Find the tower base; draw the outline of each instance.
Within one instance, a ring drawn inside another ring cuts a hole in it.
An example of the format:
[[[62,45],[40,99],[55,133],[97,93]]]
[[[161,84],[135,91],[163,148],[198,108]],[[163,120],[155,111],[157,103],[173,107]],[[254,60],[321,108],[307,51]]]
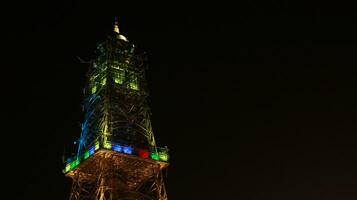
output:
[[[153,200],[167,200],[167,197],[163,180],[162,170],[168,166],[168,163],[149,159],[141,158],[136,156],[123,154],[121,153],[109,150],[101,149],[74,169],[65,175],[73,179],[70,200]]]

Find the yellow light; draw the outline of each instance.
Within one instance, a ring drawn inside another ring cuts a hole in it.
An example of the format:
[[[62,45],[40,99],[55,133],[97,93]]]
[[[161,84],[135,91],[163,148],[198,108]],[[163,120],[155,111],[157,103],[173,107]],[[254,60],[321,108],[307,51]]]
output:
[[[117,24],[115,24],[114,27],[114,32],[118,33],[119,35],[119,28]]]
[[[96,91],[96,87],[95,84],[92,88],[91,92],[92,92],[93,95]]]
[[[167,161],[168,161],[169,157],[167,153],[163,152],[160,152],[159,155],[160,160]]]
[[[104,144],[104,148],[109,149],[111,149],[112,146],[110,141],[105,141]]]
[[[123,70],[119,70],[115,72],[114,75],[114,79],[115,83],[119,84],[123,84],[124,80],[125,77],[124,72]]]
[[[70,165],[68,163],[65,168],[65,172],[66,172],[70,171]]]
[[[139,90],[138,85],[136,78],[135,80],[133,80],[129,83],[129,87],[134,90],[138,90],[138,88]]]
[[[101,83],[101,84],[103,87],[106,83],[106,78],[104,78]]]

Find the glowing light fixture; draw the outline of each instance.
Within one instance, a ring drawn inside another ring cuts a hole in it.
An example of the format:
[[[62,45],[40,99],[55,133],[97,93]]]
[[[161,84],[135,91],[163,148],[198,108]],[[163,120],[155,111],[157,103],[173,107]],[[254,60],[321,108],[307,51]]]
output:
[[[84,154],[84,159],[85,159],[89,158],[90,154],[90,151],[86,151]]]
[[[159,154],[157,153],[151,153],[150,157],[155,160],[159,160],[160,158]]]
[[[95,146],[94,146],[92,147],[91,147],[89,151],[89,155],[93,155],[95,152]]]
[[[97,141],[95,144],[95,150],[98,150],[100,147],[100,143]]]
[[[110,149],[112,148],[112,145],[110,141],[105,141],[103,146],[105,147],[103,148]]]
[[[124,72],[123,70],[119,70],[115,72],[114,75],[114,82],[118,84],[123,84],[124,80],[125,77]]]
[[[92,94],[94,94],[95,93],[97,88],[96,87],[95,85],[94,85],[91,90]]]
[[[65,173],[69,171],[70,171],[70,165],[68,163],[65,168]]]
[[[121,32],[119,30],[118,21],[115,21],[114,30],[114,32],[119,34]]]
[[[132,154],[133,152],[133,148],[129,146],[124,146],[123,148],[123,152],[127,154]]]
[[[150,152],[148,151],[139,149],[138,151],[137,149],[137,153],[140,157],[144,158],[148,158],[150,154]]]
[[[117,144],[113,144],[112,147],[113,150],[118,152],[122,152],[123,151],[123,147],[122,146]]]
[[[133,78],[135,79],[133,80],[129,83],[129,87],[134,90],[138,90],[139,89],[138,86],[137,78]]]
[[[101,81],[101,85],[104,86],[106,83],[106,78],[105,78]]]
[[[78,164],[79,166],[80,161],[78,157],[77,159],[71,162],[70,165],[70,169],[74,169]]]
[[[168,161],[169,157],[167,153],[163,152],[160,152],[159,155],[160,160],[164,161]]]

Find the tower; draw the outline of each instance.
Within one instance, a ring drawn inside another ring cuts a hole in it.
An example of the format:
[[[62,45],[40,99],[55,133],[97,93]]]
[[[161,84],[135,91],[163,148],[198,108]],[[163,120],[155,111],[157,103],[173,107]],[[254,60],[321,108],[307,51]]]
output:
[[[84,90],[85,96],[83,104],[84,119],[81,125],[81,134],[77,142],[78,147],[75,155],[66,160],[64,174],[72,179],[72,187],[69,200],[167,200],[166,190],[164,185],[163,170],[168,167],[168,148],[157,148],[150,120],[150,112],[147,102],[148,92],[145,78],[146,60],[145,54],[140,54],[135,51],[135,46],[126,39],[119,31],[118,22],[115,20],[114,30],[105,41],[97,45],[97,57],[92,61],[87,77],[87,84]]]

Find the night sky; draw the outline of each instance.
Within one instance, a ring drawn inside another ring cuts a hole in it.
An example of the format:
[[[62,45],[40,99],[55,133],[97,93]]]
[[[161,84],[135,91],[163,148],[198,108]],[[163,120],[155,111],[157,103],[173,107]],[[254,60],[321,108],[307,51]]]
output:
[[[122,1],[52,1],[43,2],[34,1],[16,2],[2,8],[8,11],[1,14],[1,55],[1,110],[2,184],[6,184],[4,195],[13,195],[12,199],[61,200],[69,198],[70,180],[63,176],[62,154],[70,155],[73,142],[80,134],[82,91],[88,66],[80,63],[77,57],[87,60],[94,58],[95,47],[112,29],[114,16],[118,16],[121,33],[137,46],[138,50],[147,52],[149,57],[149,67],[147,74],[150,95],[149,99],[155,136],[160,146],[168,145],[172,159],[167,178],[167,192],[170,200],[210,200],[233,199],[258,200],[355,200],[357,196],[357,37],[357,12],[351,6],[324,1],[241,1],[229,4],[222,1],[197,3],[178,1],[157,2],[153,1],[126,3]]]

